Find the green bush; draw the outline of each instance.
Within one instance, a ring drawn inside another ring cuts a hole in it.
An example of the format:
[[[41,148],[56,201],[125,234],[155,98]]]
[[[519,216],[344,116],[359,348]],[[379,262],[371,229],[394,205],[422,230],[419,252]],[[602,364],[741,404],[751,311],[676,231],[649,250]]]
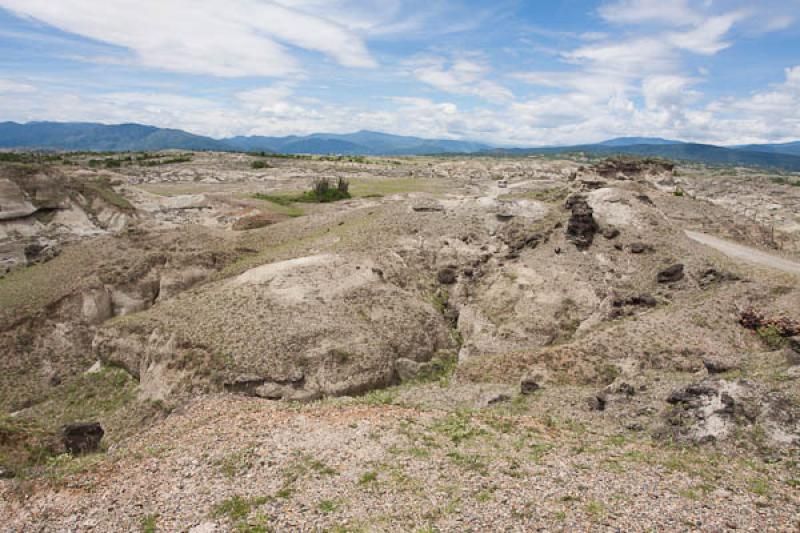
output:
[[[343,178],[338,178],[335,188],[329,179],[325,178],[319,178],[314,180],[311,190],[304,193],[297,198],[295,201],[311,203],[328,203],[351,198],[349,191],[349,182]]]
[[[784,347],[787,342],[780,329],[773,325],[766,325],[758,328],[756,331],[761,340],[770,348],[774,350],[778,350]]]
[[[263,169],[270,168],[270,166],[267,162],[259,160],[258,160],[251,162],[251,168],[254,169]]]

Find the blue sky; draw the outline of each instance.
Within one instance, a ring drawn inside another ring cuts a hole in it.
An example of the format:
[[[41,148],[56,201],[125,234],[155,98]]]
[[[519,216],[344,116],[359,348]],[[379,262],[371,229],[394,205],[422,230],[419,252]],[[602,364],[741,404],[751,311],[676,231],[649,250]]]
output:
[[[727,144],[800,140],[800,0],[629,0],[540,2],[509,0],[490,2],[435,0],[0,0],[0,120],[139,122],[212,136],[305,134],[313,132],[348,132],[365,129],[429,137],[481,140],[498,144],[548,145],[590,142],[618,136],[642,135]]]

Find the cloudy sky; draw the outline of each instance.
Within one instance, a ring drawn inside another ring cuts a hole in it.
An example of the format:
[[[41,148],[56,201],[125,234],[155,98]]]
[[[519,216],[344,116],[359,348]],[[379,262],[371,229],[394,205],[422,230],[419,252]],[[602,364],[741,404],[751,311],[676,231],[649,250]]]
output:
[[[713,143],[779,142],[800,139],[800,0],[618,0],[598,1],[449,0],[0,0],[0,120],[136,122],[183,129],[210,136],[304,134],[314,132],[347,132],[366,129],[428,137],[466,139],[517,145],[554,145],[596,141],[618,136],[649,135]]]

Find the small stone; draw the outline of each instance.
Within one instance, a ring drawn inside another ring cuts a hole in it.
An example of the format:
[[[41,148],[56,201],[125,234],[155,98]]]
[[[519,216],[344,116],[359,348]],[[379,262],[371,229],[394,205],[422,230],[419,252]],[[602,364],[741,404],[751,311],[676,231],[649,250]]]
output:
[[[189,531],[189,533],[214,533],[217,531],[217,527],[215,523],[211,522],[205,522],[192,527]]]
[[[511,400],[511,397],[506,394],[500,393],[498,394],[493,394],[487,398],[485,404],[488,406],[496,405],[497,404],[506,402]]]
[[[451,267],[447,267],[440,270],[437,274],[437,279],[439,283],[446,285],[451,285],[455,283],[457,279],[457,275],[455,269]]]
[[[590,410],[599,411],[605,411],[607,404],[607,396],[603,393],[601,393],[587,398],[587,404]]]
[[[703,363],[709,374],[721,374],[738,368],[735,362],[717,357],[707,357],[703,359]]]
[[[653,247],[644,243],[640,242],[636,242],[629,245],[630,252],[634,254],[641,254],[653,251]]]
[[[603,230],[603,235],[606,239],[611,240],[615,239],[615,238],[619,237],[620,233],[620,230],[616,228],[607,228]]]
[[[13,471],[12,470],[2,466],[0,466],[0,479],[11,479],[15,477],[15,475]]]
[[[675,264],[661,271],[657,275],[657,281],[660,283],[665,283],[676,282],[681,280],[685,277],[683,264]]]
[[[406,358],[401,358],[396,360],[395,368],[399,379],[404,382],[416,379],[421,373],[423,368],[423,364]]]
[[[790,346],[784,349],[785,358],[788,364],[793,366],[796,365],[800,365],[800,351],[797,351]]]
[[[788,348],[798,354],[800,354],[800,336],[796,336],[788,338]]]
[[[525,395],[529,395],[539,390],[541,386],[536,378],[532,377],[522,377],[520,384],[520,390],[521,394]]]

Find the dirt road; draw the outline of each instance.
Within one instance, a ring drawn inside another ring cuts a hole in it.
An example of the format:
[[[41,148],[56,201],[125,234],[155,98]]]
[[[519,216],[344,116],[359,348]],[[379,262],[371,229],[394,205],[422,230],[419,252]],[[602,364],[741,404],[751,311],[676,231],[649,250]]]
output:
[[[791,274],[800,275],[800,263],[799,263],[770,254],[751,247],[738,244],[705,234],[687,230],[685,232],[689,238],[715,249],[732,258],[782,271]]]

